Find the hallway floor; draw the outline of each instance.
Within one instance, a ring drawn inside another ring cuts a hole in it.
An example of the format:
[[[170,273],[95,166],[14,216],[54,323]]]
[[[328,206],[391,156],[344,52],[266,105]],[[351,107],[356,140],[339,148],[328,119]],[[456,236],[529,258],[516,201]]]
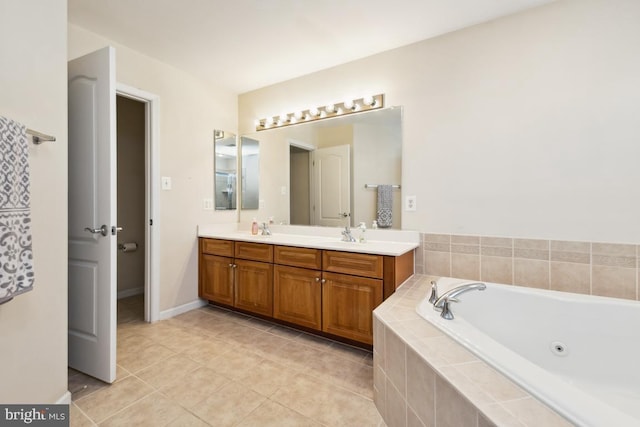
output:
[[[385,426],[372,401],[373,377],[371,352],[352,347],[212,306],[204,307],[167,320],[151,324],[143,322],[142,295],[119,300],[118,305],[118,334],[117,379],[113,385],[108,385],[69,368],[69,389],[72,393],[71,426],[260,426]]]

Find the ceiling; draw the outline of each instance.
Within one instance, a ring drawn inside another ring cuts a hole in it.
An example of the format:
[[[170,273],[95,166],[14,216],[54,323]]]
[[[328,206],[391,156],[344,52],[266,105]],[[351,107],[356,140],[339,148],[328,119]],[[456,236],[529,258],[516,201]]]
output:
[[[68,17],[70,22],[140,52],[181,69],[211,84],[242,93],[385,51],[547,3],[551,0],[233,0],[68,0]]]

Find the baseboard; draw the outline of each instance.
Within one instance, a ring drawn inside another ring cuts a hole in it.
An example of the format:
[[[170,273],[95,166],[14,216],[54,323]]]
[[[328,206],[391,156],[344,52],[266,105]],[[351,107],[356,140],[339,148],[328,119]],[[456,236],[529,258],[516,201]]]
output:
[[[63,395],[63,396],[58,399],[55,403],[58,404],[67,404],[67,405],[71,403],[71,398],[72,396],[70,392],[68,391],[66,391]]]
[[[133,288],[120,291],[118,291],[117,295],[117,299],[121,299],[145,293],[144,292],[144,287],[140,287],[136,288]]]
[[[208,304],[205,300],[198,299],[194,301],[180,306],[176,307],[166,310],[160,312],[159,316],[159,320],[163,320],[168,319],[189,311],[205,306]]]

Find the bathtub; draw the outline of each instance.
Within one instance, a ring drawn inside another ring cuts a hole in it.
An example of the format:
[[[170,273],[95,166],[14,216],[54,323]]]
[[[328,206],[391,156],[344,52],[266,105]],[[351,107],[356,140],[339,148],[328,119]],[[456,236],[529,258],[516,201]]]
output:
[[[573,294],[489,283],[485,291],[470,291],[460,295],[458,303],[450,303],[455,319],[445,321],[425,298],[416,308],[419,315],[435,325],[479,357],[573,423],[580,426],[640,426],[640,303],[610,298]],[[452,287],[471,281],[443,278],[438,281],[440,295]]]

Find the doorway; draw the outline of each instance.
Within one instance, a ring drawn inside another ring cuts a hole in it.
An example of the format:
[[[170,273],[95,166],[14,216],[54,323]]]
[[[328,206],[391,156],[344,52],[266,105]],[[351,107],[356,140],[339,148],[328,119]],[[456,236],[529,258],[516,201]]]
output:
[[[117,94],[116,99],[117,146],[117,212],[118,224],[122,229],[117,236],[117,324],[144,320],[145,280],[145,255],[146,251],[145,236],[145,202],[147,198],[145,184],[145,134],[146,130],[145,103]]]
[[[290,185],[290,224],[295,225],[311,225],[311,210],[313,207],[311,203],[310,195],[312,187],[310,183],[311,175],[311,151],[302,147],[290,144],[289,160],[290,166],[290,177],[289,181]]]
[[[118,220],[122,225],[121,214],[125,215],[122,219],[132,218],[131,235],[123,228],[122,236],[118,235],[118,300],[140,295],[144,305],[144,322],[153,322],[160,319],[159,306],[159,241],[160,231],[158,219],[160,215],[159,204],[159,100],[156,95],[122,84],[117,84],[116,96],[117,100],[118,142]],[[125,130],[122,142],[119,134],[121,120],[132,126],[131,130]],[[132,267],[133,276],[127,276],[127,267]],[[134,183],[137,189],[130,192],[128,187]],[[136,206],[129,210],[128,202]],[[125,319],[118,314],[118,322]],[[121,149],[127,154],[120,156]],[[132,313],[121,313],[126,317]]]

